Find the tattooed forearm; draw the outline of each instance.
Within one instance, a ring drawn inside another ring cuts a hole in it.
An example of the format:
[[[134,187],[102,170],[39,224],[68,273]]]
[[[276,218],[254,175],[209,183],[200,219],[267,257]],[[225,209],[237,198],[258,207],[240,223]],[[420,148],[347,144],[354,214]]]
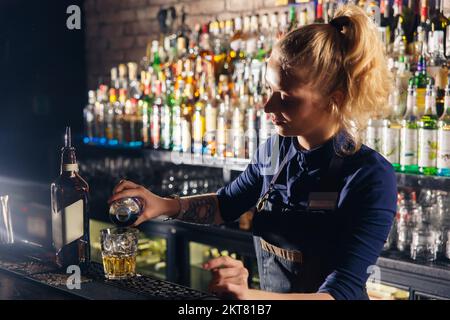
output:
[[[187,222],[202,224],[212,224],[217,223],[217,217],[219,214],[217,197],[214,195],[202,195],[200,196],[195,196],[191,197],[183,198],[183,202],[187,208],[177,219]]]

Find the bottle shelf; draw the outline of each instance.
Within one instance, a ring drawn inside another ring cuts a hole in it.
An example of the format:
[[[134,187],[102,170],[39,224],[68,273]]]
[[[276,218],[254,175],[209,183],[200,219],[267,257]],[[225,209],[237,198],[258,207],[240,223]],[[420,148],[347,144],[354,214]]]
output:
[[[421,262],[415,261],[395,251],[388,251],[382,253],[377,262],[377,266],[381,268],[381,280],[386,283],[400,285],[410,288],[415,294],[420,293],[425,293],[429,295],[433,295],[439,298],[449,299],[450,295],[450,260],[441,260],[433,262]]]
[[[231,158],[216,157],[205,155],[199,155],[188,153],[183,153],[171,151],[148,150],[144,150],[144,155],[154,161],[170,162],[174,164],[181,164],[188,165],[209,167],[220,168],[238,171],[243,171],[251,161],[249,159]]]
[[[155,161],[170,162],[174,164],[180,164],[197,166],[212,167],[220,168],[238,171],[243,171],[250,162],[250,159],[229,158],[221,158],[205,155],[185,154],[171,151],[145,150],[144,152],[146,156]],[[397,180],[398,185],[419,188],[423,188],[445,190],[450,190],[450,177],[440,176],[431,176],[416,174],[396,172]]]
[[[91,139],[87,137],[84,137],[82,141],[86,145],[90,145],[96,147],[102,148],[119,149],[140,149],[143,147],[143,143],[141,141],[137,141],[131,142],[124,144],[119,144],[117,140],[108,140],[105,138],[95,138]]]
[[[396,172],[397,180],[397,184],[400,186],[406,186],[414,188],[421,188],[439,190],[450,191],[450,177],[440,176],[429,176],[425,175]]]
[[[133,147],[120,145],[100,144],[87,143],[85,146],[101,150],[108,152],[108,150],[115,151],[122,151],[125,155],[129,152],[136,152],[141,153],[144,157],[153,161],[169,163],[179,165],[187,165],[204,167],[217,168],[236,171],[244,171],[247,166],[250,162],[250,159],[217,157],[206,155],[200,155],[189,153],[185,153],[173,151],[148,149],[140,147]],[[415,188],[423,188],[450,191],[450,177],[442,176],[431,176],[419,174],[396,172],[398,186],[405,186]]]

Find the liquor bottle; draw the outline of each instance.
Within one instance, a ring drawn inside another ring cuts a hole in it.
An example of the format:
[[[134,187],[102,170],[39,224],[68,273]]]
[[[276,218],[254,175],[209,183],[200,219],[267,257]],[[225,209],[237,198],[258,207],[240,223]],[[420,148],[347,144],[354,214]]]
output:
[[[178,58],[185,56],[187,52],[187,48],[189,47],[189,40],[192,32],[188,25],[186,23],[186,13],[183,6],[182,11],[180,17],[180,23],[176,33],[177,53]]]
[[[251,24],[251,16],[244,16],[243,19],[243,25],[241,43],[241,48],[239,58],[244,61],[248,53],[247,51],[248,49],[247,40],[248,40],[250,36]]]
[[[118,77],[118,71],[117,67],[112,67],[110,71],[111,83],[111,88],[118,90],[120,89],[120,83]]]
[[[417,154],[418,132],[417,121],[418,117],[417,112],[417,93],[414,85],[410,85],[408,88],[407,105],[407,109],[405,114],[401,123],[402,126],[401,131],[400,171],[408,173],[418,173]]]
[[[379,118],[371,118],[368,122],[366,133],[366,140],[365,144],[369,147],[376,151],[380,153],[382,153],[382,149],[383,143],[382,139],[383,137],[383,119]]]
[[[141,59],[139,66],[142,71],[144,71],[148,72],[150,69],[150,65],[151,47],[151,43],[149,40],[146,45],[145,54]]]
[[[194,110],[194,90],[192,80],[188,78],[185,87],[185,93],[184,91],[185,98],[185,102],[182,106],[182,117],[181,121],[182,139],[182,152],[187,153],[192,153],[192,129],[191,131],[192,118]]]
[[[308,24],[309,23],[308,18],[308,12],[306,6],[302,6],[304,7],[300,9],[300,12],[298,20],[298,26],[304,26]]]
[[[335,13],[337,9],[337,2],[333,0],[328,0],[326,14],[326,23],[329,23],[334,17]]]
[[[162,92],[162,85],[161,80],[157,79],[155,86],[155,96],[153,104],[151,111],[150,122],[150,127],[151,135],[150,133],[151,147],[154,149],[159,149],[161,146],[161,110],[163,105]]]
[[[124,116],[127,93],[126,89],[119,89],[119,97],[117,102],[115,103],[114,108],[114,138],[117,142],[117,143],[121,145],[125,143],[124,128]]]
[[[436,31],[443,31],[444,33],[444,38],[443,36],[444,42],[443,47],[445,52],[444,53],[446,56],[450,55],[450,52],[446,51],[445,40],[446,38],[447,40],[447,26],[449,26],[449,19],[445,17],[444,12],[444,0],[435,0],[435,10],[433,15],[431,18],[431,28],[433,32]]]
[[[415,192],[408,193],[410,194],[405,194],[404,198],[400,200],[400,203],[398,207],[397,220],[397,237],[396,242],[397,246],[397,250],[403,253],[407,253],[409,250],[412,238],[412,231],[414,227],[413,218],[413,214],[417,211],[418,207],[416,201],[416,196]]]
[[[231,61],[230,66],[234,66],[236,60],[239,59],[242,46],[241,42],[242,42],[243,33],[242,28],[242,18],[239,16],[234,19],[234,33],[231,38],[230,41],[229,45],[230,45],[229,57]],[[235,70],[230,70],[233,71]]]
[[[297,14],[296,10],[296,6],[290,6],[289,11],[288,27],[287,31],[289,32],[297,28],[298,26]]]
[[[151,48],[150,65],[153,71],[153,73],[157,74],[160,70],[161,66],[160,52],[159,48],[159,44],[158,40],[153,40],[152,43]]]
[[[144,146],[150,146],[150,121],[151,111],[153,103],[153,99],[151,91],[151,87],[148,73],[147,72],[144,81],[143,79],[144,85],[144,92],[141,98],[138,103],[142,117],[142,131],[141,136],[142,142]]]
[[[403,18],[400,11],[400,14],[398,15],[397,24],[396,28],[394,32],[394,38],[393,45],[392,49],[394,58],[396,57],[403,56],[406,54],[407,44],[407,40],[404,32],[403,23]],[[402,8],[401,4],[396,8]],[[400,1],[402,0],[397,0]]]
[[[439,120],[438,125],[438,150],[437,161],[438,175],[445,176],[450,176],[450,84],[448,84],[445,93],[445,109],[443,117]]]
[[[128,68],[128,96],[134,98],[139,99],[142,93],[141,94],[140,88],[140,84],[137,78],[137,64],[133,62],[130,62],[127,64]]]
[[[449,24],[449,20],[444,14],[444,9],[445,0],[435,0],[435,9],[431,18],[431,21],[432,31],[440,30],[445,32],[446,28]]]
[[[115,144],[114,141],[114,124],[115,112],[114,108],[117,101],[117,98],[116,89],[112,88],[109,91],[109,102],[105,107],[105,136],[108,141],[109,144]]]
[[[245,154],[244,124],[245,120],[245,115],[244,111],[248,103],[248,96],[243,94],[242,90],[241,92],[242,95],[239,100],[237,99],[233,99],[234,102],[232,108],[233,112],[232,117],[232,130],[233,138],[232,142],[233,146],[233,157],[238,158],[244,158]]]
[[[127,66],[124,64],[119,64],[118,69],[119,76],[118,79],[119,88],[128,90],[128,86],[127,71]]]
[[[437,92],[436,101],[436,107],[437,113],[439,117],[443,114],[444,108],[444,101],[445,89],[447,85],[448,75],[448,71],[447,59],[444,54],[444,32],[441,30],[437,30],[430,33],[430,47],[431,51],[430,56],[430,61],[427,70],[430,75],[434,80]]]
[[[389,0],[380,0],[380,19],[381,19],[380,23],[381,27],[385,27],[387,30],[388,38],[390,43],[391,37],[392,19],[391,12],[391,8],[392,8],[389,2]]]
[[[380,27],[381,23],[380,6],[379,8],[378,3],[372,0],[366,3],[364,9],[366,13],[376,26]]]
[[[199,52],[199,46],[201,31],[201,25],[198,23],[196,23],[190,35],[188,43],[189,43],[188,48],[188,52],[187,56],[190,60],[193,57],[197,56]]]
[[[95,124],[96,140],[102,143],[105,141],[104,118],[104,115],[105,105],[107,101],[107,86],[105,85],[100,85],[98,90],[97,91],[97,98],[95,104]]]
[[[218,21],[214,21],[210,23],[210,28],[212,39],[211,39],[213,55],[213,63],[209,66],[214,68],[213,72],[214,72],[215,79],[218,79],[219,75],[225,72],[225,66],[227,55],[226,48],[225,50],[224,35],[225,31],[220,28],[221,23]]]
[[[227,112],[225,103],[225,99],[221,100],[218,106],[217,127],[216,141],[217,149],[216,153],[218,158],[222,158],[225,157],[226,142],[227,118],[226,120]]]
[[[383,119],[382,130],[382,153],[385,158],[391,163],[396,171],[400,169],[400,137],[401,125],[398,119],[400,115],[398,111],[399,110],[400,98],[398,92],[397,93],[393,93],[394,97],[392,100],[393,103],[391,113],[388,119]]]
[[[323,11],[323,17],[324,23],[329,23],[330,19],[328,15],[328,9],[330,5],[330,1],[328,0],[323,0],[323,5],[322,3]]]
[[[232,149],[232,136],[231,123],[232,117],[229,100],[230,100],[229,95],[225,94],[223,99],[219,105],[219,110],[217,122],[217,154],[219,158],[231,157],[233,156]]]
[[[173,150],[173,121],[172,123],[173,115],[173,107],[175,103],[175,99],[174,97],[172,81],[167,77],[165,88],[166,92],[163,93],[164,99],[164,103],[161,116],[161,145],[164,150]]]
[[[257,15],[252,15],[250,18],[250,22],[248,36],[246,40],[246,54],[250,59],[256,56],[257,54],[259,35],[260,35],[259,28],[259,16]]]
[[[398,104],[396,104],[397,110],[395,110],[395,114],[399,117],[403,117],[406,110],[407,95],[408,89],[408,84],[410,77],[411,79],[411,74],[409,70],[409,67],[407,63],[404,55],[400,55],[396,64],[396,69],[397,69],[395,77],[395,89],[398,96]]]
[[[258,99],[259,96],[255,91],[254,96],[250,96],[248,106],[246,109],[245,130],[245,159],[252,159],[255,153],[258,146],[257,142],[256,119],[256,114],[255,99]]]
[[[290,27],[289,22],[289,12],[291,11],[283,11],[279,16],[279,36],[280,36],[284,35],[290,31],[289,28]],[[294,9],[295,11],[295,8]]]
[[[173,151],[180,152],[183,150],[182,144],[182,113],[183,105],[185,104],[184,99],[183,90],[184,92],[184,81],[179,79],[178,83],[178,87],[175,91],[175,103],[174,103],[172,116],[173,130],[172,134],[173,138]]]
[[[315,23],[324,23],[323,12],[323,0],[318,0],[317,3],[316,8],[316,12]]]
[[[446,31],[445,48],[446,56],[449,57],[450,57],[450,22],[448,26],[447,24]]]
[[[403,6],[403,12],[405,33],[407,40],[408,43],[413,43],[415,31],[416,31],[419,24],[420,20],[418,13],[419,9],[417,7],[417,0],[408,0],[408,2],[407,6]]]
[[[272,52],[271,51],[278,38],[280,30],[279,25],[279,17],[278,12],[275,12],[270,15],[270,31],[268,44],[270,49],[268,52]]]
[[[420,15],[420,22],[419,26],[422,27],[425,33],[426,38],[425,39],[425,40],[428,45],[428,35],[431,30],[431,22],[429,18],[429,4],[428,6],[429,1],[427,0],[421,0]]]
[[[404,20],[403,13],[403,0],[394,0],[393,7],[392,6],[393,11],[392,28],[394,31],[394,28],[397,28],[399,22],[399,18],[400,19]]]
[[[92,142],[95,135],[95,101],[96,97],[95,95],[95,91],[91,90],[88,93],[88,103],[84,109],[83,111],[84,127],[84,139],[85,143],[87,143]]]
[[[425,101],[426,91],[427,85],[432,84],[433,79],[428,75],[426,65],[426,60],[424,54],[420,54],[417,66],[417,70],[414,76],[410,79],[409,83],[416,87],[417,99],[416,104],[419,116],[422,116],[424,114],[425,106]]]
[[[390,52],[391,47],[393,39],[392,38],[392,26],[391,7],[388,0],[380,0],[379,13],[380,11],[380,23],[379,32],[386,38],[384,39],[385,43],[387,52]]]
[[[208,68],[212,68],[209,70],[214,70],[213,64],[214,60],[214,54],[210,37],[210,34],[208,28],[208,24],[204,24],[202,28],[202,32],[199,45],[200,47],[200,53],[196,60],[196,66],[195,71],[196,75],[195,77],[197,81],[200,77],[201,73]]]
[[[267,53],[271,52],[272,45],[271,42],[271,37],[270,22],[269,15],[266,13],[261,16],[259,24],[259,34],[258,38],[256,59],[260,60],[265,58],[267,54]]]
[[[192,130],[193,150],[194,155],[203,155],[203,141],[205,133],[206,128],[205,119],[205,107],[207,99],[205,96],[205,81],[203,76],[202,79],[199,90],[200,90],[200,98],[195,104],[195,110],[192,119]]]
[[[139,114],[138,101],[135,97],[131,97],[126,100],[125,106],[124,119],[124,140],[130,147],[134,147],[142,145],[142,139],[141,135],[142,129],[142,114]]]
[[[186,56],[188,51],[188,47],[187,44],[189,40],[185,37],[181,35],[177,38],[176,49],[176,55],[177,59],[181,59],[185,57]]]
[[[76,158],[75,149],[71,144],[71,136],[70,127],[66,127],[65,144],[61,151],[61,160],[60,175],[51,185],[52,230],[53,246],[56,252],[56,264],[61,267],[65,267],[78,264],[82,267],[87,267],[89,263],[90,259],[89,224],[88,209],[89,187],[85,180],[78,174],[78,166]]]
[[[204,90],[206,95],[204,100],[205,102],[205,142],[206,154],[212,156],[216,156],[216,136],[217,126],[218,110],[218,106],[220,102],[220,96],[216,92],[216,87],[213,82],[210,87],[211,89],[211,93],[212,94],[208,95],[208,90]]]
[[[111,203],[109,210],[109,215],[110,221],[119,227],[128,227],[134,224],[142,213],[143,209],[143,204],[141,199],[134,197],[128,197],[119,199]]]
[[[425,54],[428,60],[431,51],[432,43],[432,27],[429,12],[429,0],[422,0],[421,7],[420,19],[420,23],[417,29],[418,47],[417,45],[418,50],[422,50]]]
[[[230,45],[233,34],[234,24],[234,20],[230,19],[229,19],[225,21],[225,25],[224,36],[222,40],[223,41],[222,45],[222,49],[225,54],[223,67],[223,71],[221,72],[217,72],[218,75],[217,80],[221,77],[220,76],[224,74],[228,74],[233,72],[233,68],[232,61],[235,56],[235,51],[234,53],[234,57],[232,57],[231,52],[232,50]]]
[[[161,40],[157,42],[159,43],[158,44],[157,51],[155,51],[153,57],[154,57],[154,61],[153,62],[155,65],[156,66],[152,69],[154,70],[158,70],[158,72],[161,71],[161,70],[166,62],[168,62],[168,53],[167,53]],[[159,60],[159,64],[158,66],[158,62]]]
[[[436,102],[436,93],[433,85],[428,85],[426,93],[426,106],[425,113],[418,122],[418,160],[419,172],[426,175],[435,175],[437,172],[437,133],[438,129],[437,125],[438,117],[437,119],[435,100]]]

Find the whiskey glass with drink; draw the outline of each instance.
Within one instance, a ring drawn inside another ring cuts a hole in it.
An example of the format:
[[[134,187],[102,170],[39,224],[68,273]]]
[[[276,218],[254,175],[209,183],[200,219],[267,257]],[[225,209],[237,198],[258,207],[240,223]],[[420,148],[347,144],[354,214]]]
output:
[[[132,228],[124,228],[121,227],[117,228],[109,228],[101,230],[101,247],[103,264],[105,276],[108,279],[126,279],[136,275],[136,261],[138,238],[139,230]]]

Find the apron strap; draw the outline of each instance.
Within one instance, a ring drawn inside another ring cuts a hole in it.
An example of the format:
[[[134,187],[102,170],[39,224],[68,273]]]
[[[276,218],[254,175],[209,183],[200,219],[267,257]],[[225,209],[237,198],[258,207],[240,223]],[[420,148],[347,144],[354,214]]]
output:
[[[288,161],[292,159],[293,156],[291,155],[286,155],[283,160],[280,164],[279,167],[277,171],[273,177],[270,183],[269,189],[274,183],[275,183],[281,173],[281,172]]]

